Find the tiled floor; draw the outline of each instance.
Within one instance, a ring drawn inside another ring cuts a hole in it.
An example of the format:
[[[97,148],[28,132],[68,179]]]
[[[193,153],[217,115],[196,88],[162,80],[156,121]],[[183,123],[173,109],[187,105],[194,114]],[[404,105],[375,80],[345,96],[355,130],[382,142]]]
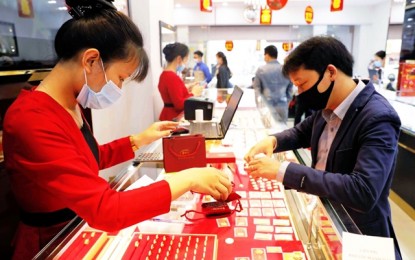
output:
[[[400,247],[403,259],[406,260],[415,259],[415,240],[414,242],[415,234],[415,221],[406,214],[397,204],[390,200],[391,207],[392,211],[392,222]]]

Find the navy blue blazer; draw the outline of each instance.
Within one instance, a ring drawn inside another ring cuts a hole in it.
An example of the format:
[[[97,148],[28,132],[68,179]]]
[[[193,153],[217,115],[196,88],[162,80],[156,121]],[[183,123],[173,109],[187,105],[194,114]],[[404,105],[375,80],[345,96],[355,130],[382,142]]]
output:
[[[386,237],[394,237],[393,229],[391,223],[391,213],[388,198],[396,162],[397,148],[401,122],[396,112],[387,100],[376,91],[372,83],[368,83],[355,99],[348,110],[338,130],[328,154],[327,163],[325,171],[313,169],[315,165],[317,156],[319,139],[324,129],[326,122],[322,116],[322,111],[318,111],[293,128],[284,131],[275,135],[278,145],[275,152],[311,147],[312,161],[312,168],[293,163],[289,164],[283,182],[285,186],[300,191],[320,196],[343,205],[363,234]]]

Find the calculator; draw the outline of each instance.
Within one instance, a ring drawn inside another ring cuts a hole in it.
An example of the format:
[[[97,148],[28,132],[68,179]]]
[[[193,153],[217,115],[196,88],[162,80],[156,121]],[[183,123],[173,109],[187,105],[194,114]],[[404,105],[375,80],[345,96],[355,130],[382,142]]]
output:
[[[143,153],[139,153],[133,161],[134,164],[137,164],[143,162],[163,162],[163,153],[161,152],[141,152]]]

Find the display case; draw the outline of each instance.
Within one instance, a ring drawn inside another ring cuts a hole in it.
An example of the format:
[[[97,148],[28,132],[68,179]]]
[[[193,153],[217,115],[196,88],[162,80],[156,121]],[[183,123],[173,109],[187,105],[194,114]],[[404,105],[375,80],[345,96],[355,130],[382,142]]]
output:
[[[196,221],[190,221],[181,216],[184,211],[191,209],[201,210],[201,203],[213,201],[211,196],[188,193],[172,203],[171,212],[137,224],[115,233],[109,233],[91,228],[81,219],[75,217],[34,259],[193,259],[297,259],[342,259],[342,233],[346,231],[361,234],[341,205],[336,205],[315,196],[284,189],[283,185],[274,180],[254,179],[248,176],[244,170],[243,156],[246,150],[257,141],[272,132],[279,131],[288,127],[272,120],[265,107],[261,107],[260,99],[255,102],[253,90],[245,90],[244,96],[234,117],[232,126],[224,140],[206,141],[206,147],[209,152],[230,151],[234,153],[236,159],[232,162],[223,162],[210,165],[226,171],[233,180],[235,192],[242,197],[237,201],[229,203],[232,214],[218,218],[202,218]],[[111,183],[113,189],[120,191],[137,187],[138,183],[146,183],[169,177],[164,172],[162,163],[143,163],[136,165],[132,164],[117,175]],[[293,161],[310,165],[310,157],[306,149],[275,154],[276,159]],[[225,104],[218,104],[214,112],[216,116],[221,113]]]
[[[402,199],[413,208],[415,208],[415,196],[413,186],[415,179],[415,121],[412,117],[415,113],[415,97],[411,96],[402,96],[395,92],[386,90],[380,90],[381,94],[388,99],[399,115],[401,122],[401,131],[398,144],[399,144],[395,173],[392,185],[392,190]]]

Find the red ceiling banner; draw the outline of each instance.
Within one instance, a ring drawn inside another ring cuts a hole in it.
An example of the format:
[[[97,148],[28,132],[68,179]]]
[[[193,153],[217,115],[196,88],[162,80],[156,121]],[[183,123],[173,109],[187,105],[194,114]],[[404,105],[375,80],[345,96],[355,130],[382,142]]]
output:
[[[233,41],[228,40],[228,41],[225,42],[225,47],[227,51],[232,51],[234,46]]]
[[[341,0],[331,0],[331,12],[342,11],[343,9],[343,2],[345,1]]]
[[[34,12],[32,2],[32,0],[17,0],[18,6],[18,11],[19,17],[28,18],[33,18],[34,16]]]
[[[286,4],[288,0],[267,0],[267,4],[270,9],[273,10],[279,10],[283,8]]]
[[[261,8],[260,13],[260,24],[263,25],[270,25],[272,20],[272,10],[268,8]]]
[[[311,6],[307,6],[305,10],[305,20],[307,24],[311,24],[313,20],[314,16],[314,12],[312,7]]]
[[[203,12],[212,12],[212,0],[200,0],[200,10]]]

